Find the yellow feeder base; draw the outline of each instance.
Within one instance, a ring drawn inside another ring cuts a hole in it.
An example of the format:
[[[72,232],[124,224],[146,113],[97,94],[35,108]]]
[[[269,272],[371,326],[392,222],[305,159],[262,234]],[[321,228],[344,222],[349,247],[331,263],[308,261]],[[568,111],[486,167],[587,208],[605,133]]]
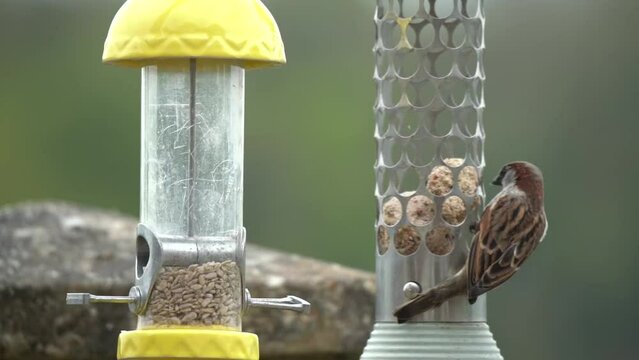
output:
[[[236,331],[192,329],[153,329],[149,330],[123,331],[119,336],[117,358],[121,360],[151,359],[156,360],[175,359],[244,360],[259,360],[259,347],[258,338],[255,334]]]

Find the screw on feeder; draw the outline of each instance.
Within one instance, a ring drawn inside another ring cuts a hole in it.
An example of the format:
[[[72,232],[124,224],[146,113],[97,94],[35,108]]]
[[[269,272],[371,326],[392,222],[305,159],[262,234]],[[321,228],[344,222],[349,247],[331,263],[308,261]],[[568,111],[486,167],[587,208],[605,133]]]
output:
[[[421,287],[418,283],[411,281],[412,282],[408,282],[404,285],[403,290],[404,295],[407,300],[413,299],[418,296],[421,292],[422,291]]]

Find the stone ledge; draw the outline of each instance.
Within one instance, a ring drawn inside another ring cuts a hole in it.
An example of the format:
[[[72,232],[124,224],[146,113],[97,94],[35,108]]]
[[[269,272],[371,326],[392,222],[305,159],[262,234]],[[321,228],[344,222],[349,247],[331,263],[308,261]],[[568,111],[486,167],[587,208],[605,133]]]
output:
[[[109,211],[88,208],[66,203],[47,202],[43,203],[29,203],[0,208],[0,334],[0,359],[114,359],[119,331],[134,328],[134,318],[125,306],[108,304],[85,307],[70,307],[65,305],[65,294],[70,291],[112,295],[126,294],[132,283],[135,251],[134,246],[136,219]],[[259,334],[262,359],[340,359],[355,358],[362,350],[372,327],[374,315],[374,274],[299,256],[250,245],[247,250],[247,285],[255,297],[279,297],[292,293],[308,300],[314,305],[311,314],[306,316],[290,312],[253,309],[244,318],[244,329]]]

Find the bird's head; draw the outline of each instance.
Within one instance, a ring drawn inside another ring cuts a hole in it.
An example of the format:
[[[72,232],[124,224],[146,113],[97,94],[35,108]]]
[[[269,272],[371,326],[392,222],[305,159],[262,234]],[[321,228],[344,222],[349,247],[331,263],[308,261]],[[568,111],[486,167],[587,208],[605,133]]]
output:
[[[541,171],[538,167],[531,163],[522,161],[518,161],[509,163],[503,166],[499,174],[492,182],[492,184],[500,186],[506,186],[512,184],[518,185],[520,188],[523,185],[543,185],[543,176]]]

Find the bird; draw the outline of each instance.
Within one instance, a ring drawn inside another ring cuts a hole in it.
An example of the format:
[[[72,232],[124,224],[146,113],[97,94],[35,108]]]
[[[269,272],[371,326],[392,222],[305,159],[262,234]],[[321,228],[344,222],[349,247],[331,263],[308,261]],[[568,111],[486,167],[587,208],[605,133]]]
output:
[[[497,287],[507,281],[515,274],[543,240],[548,228],[544,205],[544,186],[543,175],[539,168],[530,162],[516,161],[504,165],[492,184],[503,187],[499,193],[486,205],[478,223],[471,225],[470,229],[474,234],[467,261],[459,272],[431,289],[398,307],[394,313],[399,323],[404,323],[417,315],[437,307],[449,299],[457,296],[466,295],[470,304],[474,304],[479,296]]]

